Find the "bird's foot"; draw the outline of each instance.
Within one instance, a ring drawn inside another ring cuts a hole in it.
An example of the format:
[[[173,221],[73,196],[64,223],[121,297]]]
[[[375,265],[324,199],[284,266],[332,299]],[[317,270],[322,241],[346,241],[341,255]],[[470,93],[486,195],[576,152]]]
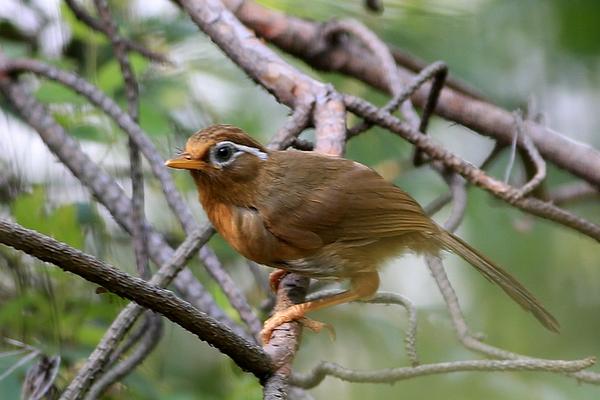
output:
[[[288,271],[281,269],[276,269],[276,270],[270,273],[269,276],[269,283],[271,290],[275,293],[277,293],[278,288],[281,281],[288,273]]]
[[[293,306],[285,310],[276,313],[265,322],[262,330],[261,331],[261,338],[264,346],[269,343],[273,331],[283,324],[289,322],[295,321],[300,323],[300,324],[318,334],[324,327],[328,330],[331,340],[335,340],[335,331],[332,325],[311,319],[305,316],[302,309]]]

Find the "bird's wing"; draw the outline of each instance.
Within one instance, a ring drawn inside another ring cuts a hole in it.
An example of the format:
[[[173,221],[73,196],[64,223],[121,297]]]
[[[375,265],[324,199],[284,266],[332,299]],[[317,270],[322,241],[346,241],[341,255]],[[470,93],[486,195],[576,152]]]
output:
[[[281,183],[273,188],[278,194],[269,196],[263,217],[266,228],[283,241],[301,248],[317,248],[324,244],[340,241],[358,241],[398,236],[409,233],[427,233],[437,231],[436,225],[424,213],[422,209],[414,199],[397,187],[386,181],[376,172],[365,166],[349,160],[328,157],[319,159],[322,170],[316,171],[312,168],[307,168],[310,172],[288,171],[291,178],[277,180]],[[309,157],[305,162],[312,162]]]

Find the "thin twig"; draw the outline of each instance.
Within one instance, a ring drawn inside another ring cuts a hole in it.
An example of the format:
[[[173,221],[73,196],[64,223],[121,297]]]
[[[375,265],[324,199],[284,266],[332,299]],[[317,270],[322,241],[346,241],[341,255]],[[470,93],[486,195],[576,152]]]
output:
[[[372,31],[356,20],[332,20],[323,25],[321,32],[326,42],[330,39],[333,34],[346,32],[351,34],[357,38],[373,55],[378,61],[386,81],[388,91],[395,97],[400,96],[403,90],[403,85],[399,75],[397,66],[389,49]],[[405,119],[410,125],[415,127],[419,125],[419,117],[409,101],[399,101],[397,106],[400,106],[401,112]]]
[[[332,37],[341,33],[349,33],[356,37],[373,55],[380,62],[380,66],[386,79],[389,91],[396,95],[402,90],[402,83],[399,76],[396,63],[388,47],[381,41],[377,35],[357,20],[343,19],[345,20],[332,20],[325,23],[322,27],[321,33],[326,41],[332,40]]]
[[[116,347],[145,309],[134,303],[129,303],[117,316],[83,366],[62,395],[61,400],[78,399],[83,395],[102,371],[110,362],[117,351]],[[184,266],[197,250],[202,242],[203,238],[207,236],[198,231],[196,235],[190,235],[177,249],[170,260],[165,263],[150,280],[149,284],[161,287],[167,286],[180,269]]]
[[[517,132],[516,136],[521,139],[524,148],[527,155],[535,167],[535,172],[532,178],[518,190],[518,198],[522,198],[530,193],[538,187],[546,177],[546,163],[538,151],[537,148],[531,139],[524,123],[522,114],[519,110],[514,112],[515,126]]]
[[[511,142],[510,149],[509,160],[505,169],[503,183],[508,184],[514,165],[516,158],[517,149],[517,145],[519,141],[519,136],[521,132],[519,129],[515,128],[513,138]]]
[[[151,274],[148,263],[148,254],[146,234],[144,226],[144,185],[140,152],[133,139],[128,139],[130,162],[130,171],[132,191],[132,217],[134,250],[138,275],[144,279],[149,279]],[[139,87],[128,58],[127,47],[121,37],[119,36],[106,0],[95,0],[94,2],[104,28],[103,30],[111,42],[123,77],[126,92],[128,113],[134,121],[138,123],[139,107]],[[158,343],[162,333],[162,321],[160,317],[146,312],[145,318],[149,325],[132,356],[114,366],[104,375],[97,378],[88,397],[94,399],[100,396],[103,391],[118,380],[123,378],[147,357]],[[105,358],[90,359],[90,363],[105,363]],[[100,368],[100,366],[89,365],[90,370]],[[83,388],[89,387],[91,383],[83,382]],[[86,393],[83,391],[77,395],[81,396]],[[85,373],[82,369],[78,374]]]
[[[130,172],[132,191],[132,204],[133,238],[136,261],[139,276],[148,279],[150,275],[148,264],[147,242],[143,225],[144,215],[144,186],[141,160],[139,150],[135,142],[129,137]],[[106,0],[93,0],[101,20],[102,30],[112,43],[115,56],[119,64],[124,83],[127,100],[127,111],[134,122],[138,123],[139,109],[139,86],[128,58],[127,48],[124,42],[117,32],[117,28],[110,11]]]
[[[461,309],[455,292],[449,281],[442,264],[440,258],[432,258],[428,263],[433,276],[440,290],[445,301],[450,314],[452,323],[459,340],[467,349],[495,358],[514,360],[531,360],[535,362],[544,362],[548,360],[530,357],[512,352],[484,343],[471,333]],[[566,375],[581,381],[594,384],[600,384],[600,373],[584,371],[578,372],[570,372]]]
[[[150,311],[146,311],[144,317],[140,321],[137,326],[133,329],[121,343],[112,353],[109,359],[106,363],[106,368],[109,368],[113,366],[139,342],[147,332],[150,325],[151,319],[148,315],[153,313]]]
[[[298,136],[310,123],[313,106],[312,102],[307,103],[301,103],[293,110],[292,115],[288,118],[283,126],[278,130],[269,143],[268,147],[271,148],[284,150],[294,143]]]
[[[238,313],[243,322],[245,323],[253,337],[256,339],[256,343],[260,343],[259,335],[262,327],[262,323],[254,311],[249,305],[245,297],[240,290],[229,274],[224,273],[220,263],[214,252],[210,250],[206,245],[200,249],[200,256],[207,270],[212,276],[226,295],[230,303]]]
[[[150,164],[152,172],[159,181],[168,204],[187,234],[193,231],[198,227],[189,208],[183,200],[175,186],[170,174],[164,167],[164,161],[147,135],[138,124],[113,101],[93,85],[77,75],[34,60],[19,59],[21,60],[7,60],[3,67],[12,71],[29,71],[40,75],[63,84],[85,97],[93,104],[100,108],[118,124],[129,136],[140,149]],[[230,285],[226,288],[220,287],[234,308],[239,312],[238,306],[242,300],[246,304],[241,312],[251,309],[236,285]],[[213,258],[212,266],[208,271],[217,282],[223,282],[231,279],[220,264],[216,265]],[[215,255],[209,248],[200,253],[200,257],[206,265],[205,255]]]
[[[393,304],[402,306],[406,311],[408,315],[408,327],[405,333],[405,349],[410,363],[413,367],[420,364],[416,348],[417,332],[417,310],[413,303],[407,298],[397,293],[380,291],[375,294],[370,300],[362,300],[356,301],[361,303],[380,304],[388,305]],[[311,301],[332,296],[344,292],[340,289],[327,289],[312,293],[306,296],[306,301]]]
[[[163,332],[163,325],[161,315],[148,313],[151,317],[148,318],[149,324],[147,332],[137,344],[134,352],[126,359],[117,364],[100,377],[94,382],[85,398],[88,400],[94,400],[100,397],[101,394],[113,384],[123,379],[140,364],[145,360],[147,356],[151,353],[159,342]]]
[[[600,191],[586,182],[580,181],[582,182],[566,183],[551,190],[548,196],[548,200],[558,205],[563,205],[568,203],[590,199],[595,199],[600,198]]]
[[[362,371],[346,368],[332,362],[323,362],[307,373],[303,374],[294,374],[291,384],[304,388],[311,388],[317,386],[327,376],[332,376],[345,381],[360,383],[392,383],[412,378],[446,373],[470,371],[474,372],[491,371],[503,372],[512,371],[535,371],[560,373],[580,371],[595,364],[595,358],[587,358],[573,361],[553,360],[531,360],[527,359],[511,360],[479,360],[446,362],[431,364],[424,364],[414,367],[405,367],[381,370]]]
[[[176,296],[170,291],[158,287],[139,278],[134,277],[96,258],[39,233],[22,227],[5,219],[0,218],[0,242],[46,262],[52,263],[64,270],[80,276],[89,281],[99,285],[120,296],[136,302],[141,306],[158,312],[215,347],[228,356],[241,368],[253,373],[260,379],[270,375],[273,367],[270,359],[259,347],[237,335],[230,329]],[[193,251],[181,251],[181,256],[188,255]],[[63,399],[69,398],[63,392]]]
[[[483,171],[479,169],[436,144],[432,139],[413,129],[392,115],[379,109],[365,100],[345,94],[344,99],[346,105],[350,111],[399,135],[415,145],[429,155],[432,159],[441,161],[445,166],[460,174],[470,182],[488,191],[497,197],[529,213],[554,221],[578,231],[600,241],[600,226],[595,224],[547,202],[531,197],[518,199],[518,190],[489,176]]]
[[[0,89],[6,97],[27,123],[33,127],[47,146],[68,169],[88,188],[98,201],[104,205],[118,224],[127,232],[132,233],[131,211],[131,201],[112,177],[105,172],[82,151],[78,143],[66,133],[62,126],[58,125],[48,111],[19,85],[8,78],[0,78]],[[228,326],[243,337],[248,337],[244,330],[240,329],[216,304],[212,297],[188,269],[183,269],[177,276],[175,280],[175,286],[182,296],[200,309]],[[172,250],[161,235],[154,231],[150,224],[145,224],[149,245],[149,254],[158,266],[164,263],[172,256]],[[211,227],[204,227],[203,231],[207,241],[213,231]]]
[[[65,2],[74,14],[77,19],[81,21],[94,30],[105,33],[106,26],[85,11],[77,2],[77,0],[65,0]],[[128,50],[137,52],[138,53],[152,61],[169,65],[173,65],[173,62],[169,60],[167,56],[148,49],[142,45],[125,38],[121,38],[122,43]]]
[[[393,97],[382,109],[390,113],[394,113],[398,106],[410,98],[410,96],[431,78],[444,81],[442,77],[447,73],[447,67],[445,63],[439,61],[429,65],[422,70],[404,88],[395,95]],[[363,121],[348,130],[348,138],[351,138],[369,129],[373,124],[367,121]],[[429,112],[426,114],[428,119],[436,103],[432,101]],[[432,88],[437,87],[441,90],[442,84],[432,86]],[[422,128],[427,129],[427,123]],[[422,132],[425,130],[421,129],[419,130]]]

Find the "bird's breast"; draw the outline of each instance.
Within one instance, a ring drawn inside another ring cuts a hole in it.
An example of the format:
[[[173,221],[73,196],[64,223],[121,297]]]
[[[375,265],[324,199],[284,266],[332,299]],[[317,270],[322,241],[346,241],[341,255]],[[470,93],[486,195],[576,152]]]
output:
[[[261,216],[257,209],[219,203],[204,206],[210,221],[219,233],[235,250],[248,259],[264,265],[274,266],[278,260],[292,258],[299,258],[298,250],[282,242],[266,229]]]

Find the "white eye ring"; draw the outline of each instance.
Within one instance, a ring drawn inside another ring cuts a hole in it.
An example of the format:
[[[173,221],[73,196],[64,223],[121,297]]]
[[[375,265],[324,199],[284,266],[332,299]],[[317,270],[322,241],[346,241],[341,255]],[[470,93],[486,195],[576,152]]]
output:
[[[238,144],[230,141],[222,141],[212,147],[209,153],[209,158],[212,165],[220,169],[224,168],[234,162],[241,154],[246,153],[253,155],[264,161],[268,158],[266,153],[256,148]]]

